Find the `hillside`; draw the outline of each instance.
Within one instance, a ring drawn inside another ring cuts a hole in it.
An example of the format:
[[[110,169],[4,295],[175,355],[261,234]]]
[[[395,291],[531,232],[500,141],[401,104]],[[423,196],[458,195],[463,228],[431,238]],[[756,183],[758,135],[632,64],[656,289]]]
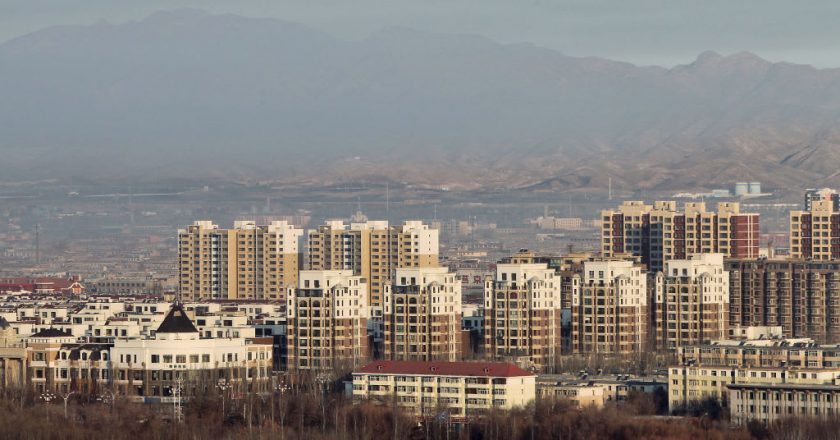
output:
[[[526,44],[504,45],[476,36],[431,34],[402,28],[386,29],[362,41],[345,41],[291,22],[182,10],[157,13],[137,22],[46,29],[0,44],[0,175],[10,179],[44,175],[139,176],[249,174],[283,180],[313,178],[328,182],[346,179],[383,179],[462,186],[532,186],[554,191],[603,185],[607,174],[626,188],[679,189],[727,184],[737,180],[762,180],[768,188],[840,185],[836,167],[840,157],[840,69],[817,70],[809,66],[768,62],[748,52],[725,56],[707,51],[690,64],[673,68],[643,67],[597,58],[578,58]]]

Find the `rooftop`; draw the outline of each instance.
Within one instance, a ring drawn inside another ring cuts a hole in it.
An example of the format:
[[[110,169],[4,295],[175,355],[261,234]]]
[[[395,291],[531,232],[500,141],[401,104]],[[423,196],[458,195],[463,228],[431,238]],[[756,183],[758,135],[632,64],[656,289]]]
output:
[[[156,333],[198,333],[198,331],[189,317],[188,317],[180,304],[174,304],[158,328]]]
[[[374,373],[381,374],[425,375],[454,376],[501,377],[514,377],[535,376],[535,374],[508,363],[486,362],[451,362],[399,361],[374,361],[355,371],[356,374],[370,374]]]

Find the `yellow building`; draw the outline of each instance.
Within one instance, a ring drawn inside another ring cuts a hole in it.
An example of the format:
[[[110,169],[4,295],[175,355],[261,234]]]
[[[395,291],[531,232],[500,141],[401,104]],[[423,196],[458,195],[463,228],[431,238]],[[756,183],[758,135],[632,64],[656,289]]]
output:
[[[732,385],[779,384],[811,384],[815,381],[831,381],[840,374],[840,369],[836,368],[828,369],[773,367],[747,367],[685,365],[669,367],[669,408],[673,411],[677,409],[684,408],[696,402],[711,398],[723,401],[729,397],[727,387]]]
[[[791,417],[814,418],[836,418],[840,412],[840,380],[835,373],[807,380],[801,380],[796,383],[764,383],[732,384],[727,387],[729,405],[730,419],[734,424],[743,425],[751,420],[755,420],[767,425],[779,419]]]
[[[266,225],[258,225],[249,221],[236,221],[233,229],[222,229],[208,221],[197,221],[192,225],[179,231],[179,291],[182,301],[192,301],[204,299],[257,299],[282,300],[286,287],[297,285],[299,241],[303,231],[283,221],[274,221]]]
[[[466,362],[375,361],[353,372],[353,400],[369,400],[389,405],[396,405],[417,416],[435,416],[444,411],[450,415],[450,420],[461,420],[496,409],[507,410],[528,405],[536,398],[536,375],[508,363]]]
[[[439,244],[438,231],[419,221],[407,221],[399,226],[389,226],[388,221],[367,221],[348,225],[340,221],[330,221],[316,229],[308,232],[305,268],[309,270],[351,270],[368,281],[369,289],[369,303],[373,311],[372,317],[381,317],[384,304],[384,288],[390,283],[397,268],[438,267]]]
[[[790,220],[790,258],[795,259],[820,260],[824,261],[840,259],[840,247],[837,243],[840,236],[840,213],[836,212],[833,200],[813,200],[810,205],[810,209],[803,211],[793,211],[789,212]]]

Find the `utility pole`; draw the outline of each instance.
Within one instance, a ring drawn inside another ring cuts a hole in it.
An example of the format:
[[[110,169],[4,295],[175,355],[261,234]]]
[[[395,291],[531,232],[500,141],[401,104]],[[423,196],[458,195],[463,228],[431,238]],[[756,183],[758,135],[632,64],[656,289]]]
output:
[[[175,382],[175,385],[173,391],[173,397],[174,395],[173,404],[174,408],[173,408],[175,420],[178,423],[180,423],[182,419],[182,399],[181,401],[182,393],[182,380],[179,375]]]

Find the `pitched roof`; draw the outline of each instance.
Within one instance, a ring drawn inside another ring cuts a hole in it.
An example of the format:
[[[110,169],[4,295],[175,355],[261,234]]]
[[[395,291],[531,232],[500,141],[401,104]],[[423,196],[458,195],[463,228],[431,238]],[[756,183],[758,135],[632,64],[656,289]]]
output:
[[[59,329],[52,328],[48,328],[40,331],[30,336],[33,337],[65,337],[72,336],[72,334],[68,332],[65,332]]]
[[[423,361],[375,361],[353,372],[356,373],[366,373],[422,375],[461,376],[496,377],[511,377],[534,376],[536,375],[509,363],[491,362],[441,362],[433,361],[429,362]]]
[[[183,307],[179,304],[174,304],[156,331],[158,333],[198,333],[198,331],[183,309]]]

